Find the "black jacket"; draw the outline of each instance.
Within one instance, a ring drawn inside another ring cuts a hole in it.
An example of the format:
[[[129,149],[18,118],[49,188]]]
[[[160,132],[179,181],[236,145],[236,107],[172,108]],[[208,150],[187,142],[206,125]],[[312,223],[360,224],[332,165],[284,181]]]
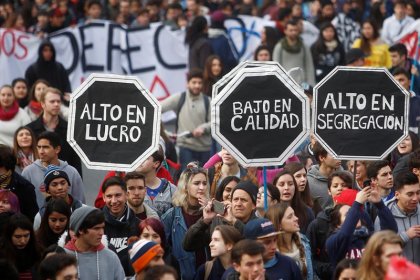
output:
[[[76,153],[71,147],[67,141],[67,127],[68,125],[66,121],[59,116],[59,121],[55,131],[60,137],[61,141],[61,150],[59,154],[59,159],[66,161],[77,170],[82,177],[82,167],[80,159]],[[42,132],[46,131],[43,121],[43,113],[39,118],[32,122],[27,125],[29,127],[33,130],[36,136],[39,136]]]
[[[34,186],[27,180],[16,172],[12,172],[12,178],[10,184],[6,188],[13,192],[17,196],[19,200],[20,208],[21,213],[26,216],[33,222],[35,216],[38,212],[39,208],[38,208]]]
[[[140,236],[139,224],[140,220],[136,217],[133,211],[127,206],[123,218],[119,220],[112,216],[107,207],[105,206],[103,210],[105,217],[105,235],[107,236],[109,243],[115,247],[115,250],[120,260],[125,272],[126,276],[130,276],[134,275],[134,271],[130,263],[129,255],[128,250],[128,238],[132,236]]]
[[[71,92],[71,87],[67,72],[63,65],[55,60],[55,49],[52,43],[48,41],[44,41],[40,46],[38,50],[38,60],[34,63],[28,67],[25,73],[25,79],[27,80],[29,89],[38,79],[43,79],[49,82],[51,86],[57,88],[62,92]],[[53,52],[53,56],[51,61],[45,61],[42,55],[42,51],[45,46],[49,46]]]
[[[333,275],[334,268],[329,261],[328,256],[326,250],[326,241],[330,233],[330,215],[333,208],[328,208],[323,211],[319,213],[315,220],[310,223],[307,230],[307,236],[310,241],[311,250],[312,252],[313,268],[315,273],[322,279],[331,279]]]

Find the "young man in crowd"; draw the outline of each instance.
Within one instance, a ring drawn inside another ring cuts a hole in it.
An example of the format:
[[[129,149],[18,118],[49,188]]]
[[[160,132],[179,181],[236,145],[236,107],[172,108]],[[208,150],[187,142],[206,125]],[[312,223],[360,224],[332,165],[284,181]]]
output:
[[[59,156],[62,147],[61,144],[60,137],[57,133],[46,131],[38,135],[37,147],[39,159],[28,166],[23,170],[22,175],[34,185],[38,204],[40,208],[44,205],[46,192],[45,192],[44,178],[48,165],[54,165],[66,173],[69,179],[69,192],[75,199],[79,200],[83,203],[85,203],[84,185],[80,176],[76,169],[65,161],[60,160]]]
[[[398,227],[398,232],[404,244],[403,251],[403,255],[410,261],[420,266],[420,251],[417,249],[420,248],[420,211],[419,207],[420,191],[419,179],[416,175],[410,172],[406,172],[398,175],[395,181],[395,198],[387,203],[387,207],[391,210]],[[375,230],[379,230],[379,219],[377,218],[375,222]]]
[[[77,260],[74,256],[67,254],[60,253],[50,256],[46,257],[40,264],[40,280],[79,280],[78,275]]]
[[[410,100],[409,105],[410,103],[409,114],[409,129],[416,133],[418,132],[420,121],[419,116],[420,118],[420,96],[415,95],[414,93],[410,91],[410,73],[403,68],[399,67],[392,72],[392,76],[393,75],[395,80],[398,81],[403,88],[410,92]]]
[[[147,218],[153,218],[160,219],[156,211],[154,210],[143,201],[146,195],[147,189],[145,182],[145,178],[138,170],[133,172],[128,172],[124,178],[127,188],[127,203],[129,207],[133,210],[135,214],[138,219],[143,220]]]
[[[268,279],[293,279],[298,280],[303,278],[300,270],[295,261],[288,257],[280,254],[277,249],[277,242],[280,232],[276,231],[272,222],[265,218],[258,218],[249,222],[245,225],[243,234],[245,238],[255,240],[264,246],[265,250],[263,255],[264,263],[264,267],[268,276]]]
[[[408,167],[409,171],[416,175],[420,182],[420,150],[416,150],[409,155]]]
[[[410,24],[414,22],[413,18],[407,15],[407,7],[406,9],[407,1],[405,0],[398,0],[394,2],[394,14],[384,20],[383,24],[381,37],[388,45],[392,45],[396,42],[399,35],[402,34],[403,30],[407,29]]]
[[[302,82],[305,82],[313,86],[315,85],[315,73],[313,61],[311,52],[308,46],[305,45],[299,35],[299,28],[297,20],[292,19],[287,22],[284,31],[285,37],[280,40],[275,46],[273,52],[273,60],[278,62],[287,70],[297,67],[303,70],[303,75]]]
[[[228,269],[223,276],[222,279],[227,279],[250,280],[256,279],[260,280],[269,279],[266,275],[264,267],[264,260],[263,258],[265,249],[262,244],[254,240],[245,239],[240,241],[234,245],[231,255],[231,259],[233,264],[234,272],[232,269]]]
[[[101,241],[104,234],[105,222],[104,214],[101,210],[88,206],[76,209],[70,217],[70,230],[74,232],[74,237],[63,247],[67,253],[75,256],[77,260],[78,274],[79,279],[90,279],[113,280],[124,280],[125,276],[123,268],[117,255],[112,251],[104,246]]]
[[[38,137],[42,132],[49,131],[55,132],[59,135],[60,145],[61,148],[59,154],[59,158],[68,162],[71,166],[75,167],[79,174],[82,174],[81,160],[66,140],[67,138],[67,122],[59,115],[61,107],[62,93],[59,89],[50,87],[41,92],[40,102],[42,107],[42,113],[38,119],[28,124],[28,127],[30,127]]]
[[[58,166],[50,165],[45,173],[44,182],[46,193],[50,195],[45,199],[44,206],[41,207],[39,213],[35,216],[34,225],[34,230],[38,229],[40,225],[42,217],[44,214],[46,205],[47,205],[49,200],[54,199],[64,199],[70,206],[72,212],[80,207],[84,206],[80,200],[75,199],[72,195],[68,193],[70,186],[70,181],[68,176],[65,171],[60,170]]]
[[[136,273],[135,280],[145,280],[145,274],[147,270],[153,267],[165,264],[163,259],[164,251],[160,245],[152,241],[141,239],[135,242],[129,251],[130,257],[130,261],[135,272]]]
[[[134,213],[127,204],[127,188],[125,183],[120,177],[109,177],[104,183],[102,187],[103,198],[105,202],[105,205],[102,211],[103,211],[105,218],[105,233],[110,243],[114,246],[125,272],[125,275],[130,276],[134,275],[134,271],[133,271],[129,261],[128,246],[128,238],[132,236],[140,236],[140,231],[138,226],[140,221],[135,215]]]
[[[328,178],[334,171],[338,170],[342,170],[341,161],[334,159],[318,142],[314,144],[313,149],[314,154],[319,164],[313,165],[308,171],[307,177],[310,188],[311,195],[313,200],[315,201],[317,200],[322,208],[325,209],[333,204],[333,202],[328,190]]]
[[[369,163],[367,167],[367,175],[371,182],[371,186],[377,187],[384,202],[391,200],[394,196],[394,192],[392,188],[394,184],[392,170],[388,161],[384,160],[374,161]]]
[[[162,152],[158,150],[145,160],[136,170],[137,171],[144,175],[145,182],[146,186],[146,193],[144,198],[144,202],[154,210],[158,213],[160,218],[166,211],[172,207],[172,198],[177,188],[166,179],[157,177],[157,173],[162,164],[164,160],[164,156]]]
[[[173,111],[177,114],[176,133],[183,135],[178,137],[176,143],[179,148],[179,160],[182,166],[182,170],[186,169],[187,164],[193,161],[198,161],[203,165],[210,157],[211,140],[210,127],[210,123],[211,113],[209,109],[209,98],[203,94],[203,75],[201,69],[191,69],[187,77],[187,88],[186,92],[179,94],[174,94],[162,101],[162,112]],[[196,0],[190,0],[194,2]]]

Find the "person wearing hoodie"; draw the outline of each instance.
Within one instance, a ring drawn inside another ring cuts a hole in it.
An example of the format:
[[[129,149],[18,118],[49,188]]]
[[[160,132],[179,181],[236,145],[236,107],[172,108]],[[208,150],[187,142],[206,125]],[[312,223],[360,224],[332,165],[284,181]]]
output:
[[[363,205],[368,201],[376,206],[378,210],[378,216],[380,224],[380,230],[390,230],[397,231],[397,225],[390,210],[386,207],[381,198],[380,192],[377,187],[366,187],[358,192],[354,190],[343,191],[338,197],[334,198],[337,203],[331,214],[331,228],[333,231],[326,241],[326,249],[330,262],[334,267],[340,261],[345,258],[350,259],[360,259],[364,248],[369,238],[375,229],[372,221],[363,209]],[[348,194],[347,198],[344,194]],[[362,218],[364,222],[362,225]]]
[[[327,207],[332,205],[332,199],[329,194],[328,185],[327,181],[329,176],[336,170],[341,170],[341,161],[333,158],[334,157],[330,154],[317,142],[313,146],[313,151],[316,158],[319,164],[313,165],[308,171],[307,177],[311,193],[312,198],[314,201],[318,201],[322,208],[326,209]]]
[[[416,175],[410,172],[408,172],[399,174],[395,180],[395,197],[387,203],[387,207],[391,210],[393,216],[398,226],[398,233],[402,240],[404,245],[403,250],[403,256],[413,263],[420,265],[420,252],[418,248],[420,247],[420,211],[419,207],[420,191],[419,179]],[[375,229],[379,229],[379,222],[376,218],[375,225]]]
[[[38,136],[37,147],[40,158],[25,168],[22,173],[22,176],[29,181],[35,186],[36,200],[40,208],[44,205],[46,193],[44,179],[45,174],[49,165],[54,165],[66,173],[69,179],[69,192],[73,198],[79,200],[83,203],[85,203],[84,185],[80,176],[76,169],[70,165],[65,161],[59,160],[58,156],[61,150],[60,138],[59,135],[53,132],[46,131]]]
[[[51,200],[58,199],[63,199],[69,206],[71,212],[85,205],[81,201],[74,198],[68,192],[70,185],[68,176],[65,171],[60,170],[58,166],[50,165],[47,169],[44,179],[45,190],[50,196],[46,197],[44,205],[40,209],[40,210],[35,217],[33,226],[34,230],[38,230],[45,212],[48,204]]]
[[[105,233],[107,236],[110,244],[114,246],[125,272],[125,276],[132,276],[135,274],[131,265],[130,264],[128,248],[128,239],[132,236],[140,236],[139,224],[140,220],[135,215],[135,214],[127,204],[127,188],[125,183],[120,177],[109,177],[104,183],[102,187],[103,198],[105,202],[105,206],[102,210],[105,217]]]
[[[74,232],[74,236],[65,244],[64,249],[67,253],[75,256],[77,260],[78,279],[124,280],[125,276],[123,268],[117,255],[112,251],[103,245],[101,241],[104,234],[105,220],[104,214],[101,210],[88,206],[76,209],[70,217],[70,230]]]
[[[43,41],[40,45],[38,52],[38,57],[37,61],[29,66],[26,70],[25,74],[25,78],[28,83],[28,88],[31,88],[35,81],[39,79],[43,79],[49,82],[51,86],[57,88],[62,92],[71,93],[71,87],[67,72],[63,65],[56,61],[56,51],[54,46],[51,42],[47,41]]]

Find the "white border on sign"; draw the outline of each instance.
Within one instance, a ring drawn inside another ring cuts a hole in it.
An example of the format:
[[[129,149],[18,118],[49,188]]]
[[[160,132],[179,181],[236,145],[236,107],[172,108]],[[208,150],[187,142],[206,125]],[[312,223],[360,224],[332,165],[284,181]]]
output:
[[[312,124],[314,134],[317,140],[334,158],[342,160],[380,160],[384,158],[395,149],[398,144],[408,136],[408,123],[409,103],[410,93],[403,88],[394,78],[389,72],[386,68],[362,67],[341,66],[337,66],[314,87],[313,101]],[[351,72],[349,71],[364,72],[381,72],[386,74],[390,79],[401,91],[401,93],[405,95],[405,111],[404,118],[407,120],[404,126],[404,131],[403,135],[380,156],[365,156],[343,155],[338,154],[318,135],[316,130],[317,102],[318,89],[328,81],[337,71],[344,71]]]
[[[69,111],[67,135],[67,141],[89,169],[102,170],[133,171],[159,148],[161,112],[161,106],[159,102],[141,82],[137,77],[131,76],[126,76],[110,74],[105,74],[93,73],[75,90],[71,96]],[[76,115],[76,102],[78,97],[82,96],[91,85],[96,81],[101,82],[125,83],[134,84],[142,95],[146,98],[155,109],[153,116],[153,133],[151,146],[134,161],[130,164],[124,164],[90,161],[88,157],[80,146],[79,146],[74,138],[74,130]]]
[[[213,137],[232,154],[233,154],[240,164],[246,167],[253,166],[262,166],[281,165],[292,155],[295,150],[309,135],[310,129],[309,100],[302,90],[297,84],[277,62],[271,62],[269,66],[263,63],[263,66],[257,67],[242,68],[229,82],[212,102],[212,120],[211,125]],[[302,103],[302,131],[279,156],[274,156],[271,158],[260,158],[248,159],[225,137],[220,133],[220,126],[215,122],[218,118],[220,121],[220,106],[226,99],[243,80],[248,77],[252,77],[269,76],[269,75],[274,76],[282,82]]]

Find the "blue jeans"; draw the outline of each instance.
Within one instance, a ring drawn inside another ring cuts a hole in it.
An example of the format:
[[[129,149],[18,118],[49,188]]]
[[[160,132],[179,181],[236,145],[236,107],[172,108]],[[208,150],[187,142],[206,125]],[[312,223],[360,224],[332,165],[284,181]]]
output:
[[[198,152],[200,151],[194,151],[188,148],[183,147],[179,147],[179,159],[181,166],[182,170],[185,170],[187,164],[194,161],[198,161],[200,166],[202,166],[207,162],[210,157],[210,151]]]

